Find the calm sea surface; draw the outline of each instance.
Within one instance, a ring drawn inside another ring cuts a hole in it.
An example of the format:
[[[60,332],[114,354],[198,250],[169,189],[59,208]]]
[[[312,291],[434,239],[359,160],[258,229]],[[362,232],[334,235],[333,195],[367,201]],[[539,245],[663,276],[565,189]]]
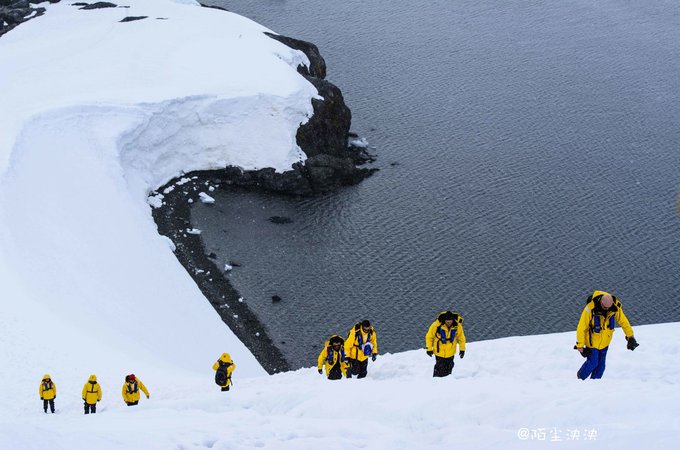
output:
[[[210,1],[206,2],[254,19],[276,32],[317,43],[329,67],[329,79],[340,87],[353,114],[353,129],[368,140],[382,170],[361,184],[324,197],[304,199],[217,190],[215,205],[195,204],[191,218],[220,263],[234,259],[244,264],[231,272],[230,279],[267,328],[294,367],[314,365],[324,339],[335,333],[346,334],[352,323],[366,317],[376,324],[381,353],[421,348],[428,325],[441,310],[453,309],[463,313],[468,340],[574,330],[586,297],[594,288],[618,293],[633,324],[680,321],[680,222],[677,203],[680,181],[680,5],[677,1],[589,0],[558,1],[408,1]],[[276,225],[266,220],[274,215],[292,218],[291,224]],[[272,303],[271,296],[280,295],[282,302]],[[625,345],[621,335],[613,345]]]

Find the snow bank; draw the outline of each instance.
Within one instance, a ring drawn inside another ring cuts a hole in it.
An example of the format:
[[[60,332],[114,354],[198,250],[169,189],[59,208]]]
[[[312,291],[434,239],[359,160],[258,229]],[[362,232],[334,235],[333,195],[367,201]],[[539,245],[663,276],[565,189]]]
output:
[[[104,396],[97,416],[83,416],[78,393],[87,377],[72,378],[72,374],[51,374],[58,386],[57,415],[43,415],[37,393],[39,378],[18,380],[15,386],[33,389],[11,407],[13,415],[0,415],[0,434],[5,438],[0,448],[101,449],[243,449],[254,448],[277,449],[421,449],[456,448],[473,449],[578,448],[655,449],[674,447],[680,434],[680,396],[677,385],[680,375],[678,334],[680,323],[635,327],[641,346],[634,352],[626,351],[622,332],[616,333],[608,358],[608,367],[603,380],[578,381],[575,374],[583,359],[572,350],[575,333],[520,337],[469,343],[465,359],[457,360],[452,377],[432,379],[433,362],[423,350],[380,356],[375,363],[370,363],[368,379],[329,381],[310,368],[267,377],[244,379],[236,376],[234,390],[223,394],[208,377],[172,374],[153,376],[136,373],[151,391],[151,400],[142,399],[136,408],[125,407],[119,393],[124,379],[102,381]]]

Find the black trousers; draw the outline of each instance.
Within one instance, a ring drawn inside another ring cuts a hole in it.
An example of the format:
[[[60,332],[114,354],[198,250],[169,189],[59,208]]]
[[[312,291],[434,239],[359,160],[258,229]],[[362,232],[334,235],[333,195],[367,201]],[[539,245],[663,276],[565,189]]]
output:
[[[359,378],[363,378],[367,376],[367,371],[368,359],[364,360],[365,361],[360,361],[356,359],[349,359],[350,366],[348,370],[348,378],[351,378],[351,376],[355,375]]]
[[[336,363],[330,370],[327,378],[330,380],[337,380],[342,379],[342,373],[341,368],[339,363]]]
[[[454,366],[454,357],[445,358],[443,357],[435,356],[436,362],[434,368],[433,377],[445,377],[451,374]]]
[[[85,414],[94,413],[92,414],[96,413],[96,403],[94,404],[89,404],[85,402],[84,405]]]
[[[228,385],[226,386],[221,388],[221,391],[229,391],[230,389],[230,385]]]
[[[43,402],[43,407],[45,412],[47,412],[48,407],[48,403],[52,413],[54,413],[55,412],[54,399],[49,399],[51,400],[44,399]]]
[[[138,405],[138,401],[133,401],[135,402],[126,402],[127,404],[127,406],[131,406]]]

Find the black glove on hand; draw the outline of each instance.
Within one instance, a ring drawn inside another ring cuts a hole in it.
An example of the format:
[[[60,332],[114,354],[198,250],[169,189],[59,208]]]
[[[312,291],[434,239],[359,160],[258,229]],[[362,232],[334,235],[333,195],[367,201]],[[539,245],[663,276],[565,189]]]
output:
[[[323,373],[323,369],[318,369],[318,373],[321,374]]]
[[[631,351],[635,350],[635,348],[639,346],[639,345],[636,340],[633,336],[629,337],[626,337],[627,341],[627,349],[631,350]]]
[[[585,358],[587,358],[590,354],[590,348],[586,347],[584,347],[583,346],[582,351],[579,351],[580,355]],[[573,348],[576,350],[579,350],[579,348],[575,345]]]
[[[377,354],[372,354],[372,358],[371,356],[372,361],[376,361],[377,357]]]
[[[460,358],[463,359],[465,354],[465,351],[461,350],[459,353]]]
[[[426,352],[429,357],[432,357],[433,355],[433,351],[429,350]]]

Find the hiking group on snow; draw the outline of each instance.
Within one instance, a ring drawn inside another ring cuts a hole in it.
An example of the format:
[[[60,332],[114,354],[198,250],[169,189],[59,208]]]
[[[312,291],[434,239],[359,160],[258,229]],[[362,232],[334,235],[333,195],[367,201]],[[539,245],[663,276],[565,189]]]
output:
[[[576,374],[578,379],[601,379],[604,372],[608,347],[612,340],[616,323],[622,328],[627,342],[627,349],[632,350],[639,346],[633,334],[633,330],[618,298],[608,292],[596,290],[587,300],[576,329],[577,341],[574,347],[586,360]],[[338,380],[344,378],[365,378],[367,374],[368,360],[376,361],[378,353],[377,334],[369,320],[362,320],[351,328],[346,339],[334,334],[326,341],[318,358],[317,367],[319,374],[325,373],[329,380]],[[466,342],[463,326],[463,317],[459,314],[448,310],[439,314],[426,333],[425,339],[427,355],[436,358],[432,377],[446,377],[452,373],[456,351],[462,360],[465,355]],[[228,353],[223,353],[212,367],[215,372],[215,381],[222,391],[229,391],[232,384],[232,374],[236,366]],[[150,399],[148,389],[134,374],[126,375],[122,390],[123,399],[128,406],[138,405],[141,391]],[[96,376],[91,374],[82,391],[85,414],[96,413],[96,405],[102,398],[102,391]],[[49,374],[44,374],[38,391],[46,414],[49,406],[51,413],[55,412],[56,387]]]

